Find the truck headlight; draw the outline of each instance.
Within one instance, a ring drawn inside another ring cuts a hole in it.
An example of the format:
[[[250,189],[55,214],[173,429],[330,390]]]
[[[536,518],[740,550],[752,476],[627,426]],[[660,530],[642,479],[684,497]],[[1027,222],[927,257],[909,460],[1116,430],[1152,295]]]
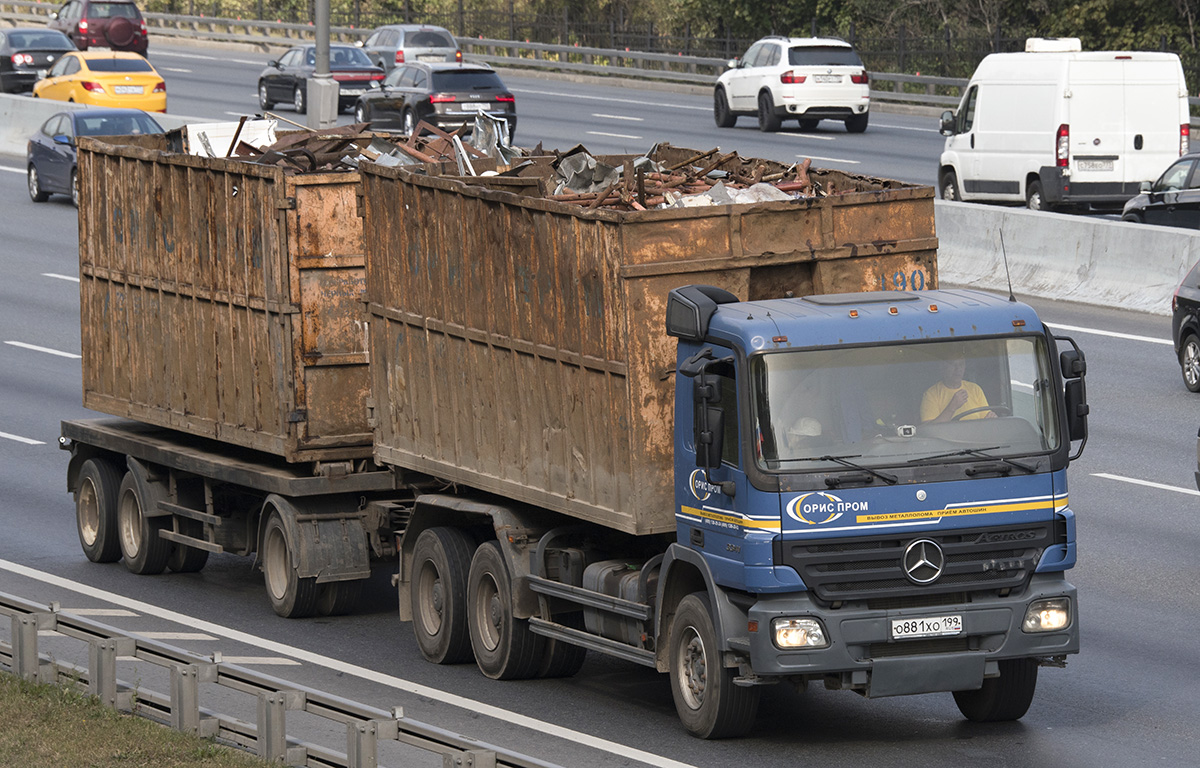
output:
[[[1039,633],[1060,630],[1067,626],[1071,620],[1069,599],[1064,597],[1038,600],[1030,604],[1025,615],[1022,628],[1025,633]]]
[[[776,646],[782,649],[805,648],[823,648],[829,645],[822,626],[818,620],[810,618],[777,618],[772,621],[773,638]]]

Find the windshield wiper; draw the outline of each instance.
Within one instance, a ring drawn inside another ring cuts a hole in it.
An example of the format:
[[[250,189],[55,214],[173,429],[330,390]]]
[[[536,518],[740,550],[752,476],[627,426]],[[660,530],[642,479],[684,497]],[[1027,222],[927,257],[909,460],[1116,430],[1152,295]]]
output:
[[[853,454],[855,455],[836,456],[828,455],[798,458],[796,461],[829,461],[849,468],[854,469],[867,473],[872,476],[877,477],[890,485],[898,483],[898,478],[893,475],[875,470],[869,467],[848,461],[846,459],[861,458],[862,454]],[[828,478],[827,485],[830,480],[834,480],[834,478]],[[836,483],[830,487],[834,487],[841,483]]]
[[[958,456],[970,455],[991,460],[1000,461],[1029,473],[1036,473],[1036,467],[1008,458],[992,455],[986,452],[1004,448],[1009,446],[996,446],[980,449],[964,449],[956,451],[912,459],[907,463],[914,463]]]

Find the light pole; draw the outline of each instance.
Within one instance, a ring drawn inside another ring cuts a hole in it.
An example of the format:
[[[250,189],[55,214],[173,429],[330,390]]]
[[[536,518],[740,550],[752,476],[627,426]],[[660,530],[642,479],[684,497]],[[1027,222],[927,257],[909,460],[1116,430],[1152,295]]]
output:
[[[315,27],[315,70],[307,85],[308,117],[307,123],[309,127],[318,130],[330,128],[335,125],[338,112],[339,85],[330,75],[330,9],[329,0],[316,0],[315,7],[316,12]]]

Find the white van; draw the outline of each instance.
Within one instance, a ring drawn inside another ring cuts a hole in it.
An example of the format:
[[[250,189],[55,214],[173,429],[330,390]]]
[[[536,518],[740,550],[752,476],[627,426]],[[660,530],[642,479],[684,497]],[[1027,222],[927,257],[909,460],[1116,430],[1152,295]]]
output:
[[[1046,210],[1062,205],[1117,207],[1138,193],[1140,182],[1155,180],[1170,163],[1189,150],[1189,116],[1187,88],[1179,59],[1175,54],[1148,52],[1082,52],[1078,38],[1031,38],[1024,53],[990,54],[982,60],[970,81],[957,111],[942,114],[941,133],[947,136],[937,175],[942,198],[949,200],[1023,202],[1033,210]]]

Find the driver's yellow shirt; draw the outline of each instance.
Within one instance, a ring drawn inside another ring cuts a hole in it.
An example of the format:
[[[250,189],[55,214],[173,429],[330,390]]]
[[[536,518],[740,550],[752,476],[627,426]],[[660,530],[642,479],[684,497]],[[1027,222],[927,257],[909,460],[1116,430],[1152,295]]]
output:
[[[955,393],[961,389],[966,391],[968,396],[965,404],[955,411],[955,415],[977,408],[986,408],[989,404],[981,388],[976,384],[964,380],[958,388],[948,388],[943,382],[938,381],[923,394],[920,410],[920,417],[922,422],[929,421],[937,417],[949,404]],[[985,418],[989,415],[989,411],[981,411],[964,417],[964,419],[972,419]]]

